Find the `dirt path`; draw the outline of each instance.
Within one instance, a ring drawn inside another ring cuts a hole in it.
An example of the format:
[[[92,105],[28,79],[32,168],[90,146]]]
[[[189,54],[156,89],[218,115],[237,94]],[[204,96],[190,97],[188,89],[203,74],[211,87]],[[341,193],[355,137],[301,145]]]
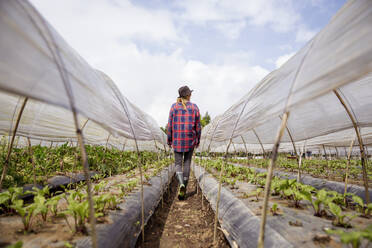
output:
[[[178,200],[177,195],[177,182],[173,179],[170,195],[165,194],[163,207],[161,207],[161,203],[152,217],[149,221],[145,229],[145,241],[144,246],[141,243],[141,236],[136,247],[146,247],[176,248],[197,247],[213,247],[213,233],[214,213],[204,197],[204,210],[202,210],[201,199],[201,192],[197,193],[197,183],[192,173],[187,189],[187,198],[183,201]],[[217,237],[218,242],[217,247],[230,247],[222,232],[219,229]]]

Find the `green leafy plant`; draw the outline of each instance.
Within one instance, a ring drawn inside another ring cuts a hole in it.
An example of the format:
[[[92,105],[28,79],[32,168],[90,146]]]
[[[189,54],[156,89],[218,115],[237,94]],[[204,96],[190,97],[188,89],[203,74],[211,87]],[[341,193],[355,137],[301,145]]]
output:
[[[279,208],[277,203],[273,203],[273,204],[270,210],[273,215],[274,216],[278,215],[278,212]]]
[[[116,206],[119,202],[116,196],[110,193],[105,193],[107,194],[102,194],[93,198],[95,205],[96,212],[99,213],[105,214],[105,210],[108,208],[112,209],[116,208]]]
[[[117,184],[116,187],[117,187],[121,190],[121,194],[120,192],[119,197],[123,197],[133,190],[137,185],[138,183],[138,179],[133,179],[128,182],[124,184]]]
[[[61,212],[60,215],[64,217],[68,225],[70,226],[67,219],[66,215],[71,215],[74,219],[75,232],[78,232],[87,233],[86,226],[85,228],[85,223],[87,222],[89,214],[89,205],[87,200],[80,202],[79,200],[75,199],[75,195],[74,194],[70,194],[67,199],[68,205],[66,210]]]
[[[350,221],[357,216],[349,213],[343,213],[341,207],[336,204],[332,202],[331,202],[328,204],[330,212],[334,215],[336,219],[333,222],[334,225],[343,227],[348,228],[346,227],[351,227]]]
[[[21,241],[19,241],[11,245],[6,246],[6,248],[22,248],[23,246],[23,242]]]
[[[303,194],[295,187],[293,187],[284,190],[284,195],[288,197],[293,201],[294,207],[299,208],[300,206],[300,201],[304,199],[305,199]]]
[[[36,195],[34,198],[34,203],[31,205],[34,205],[35,209],[35,214],[39,214],[40,213],[44,222],[47,220],[47,216],[49,209],[47,205],[45,197],[40,195]]]
[[[259,202],[257,201],[259,201],[259,197],[260,195],[263,191],[263,189],[261,188],[257,188],[257,189],[249,193],[248,194],[244,193],[244,197],[249,198],[249,197],[253,197],[253,196],[255,197],[255,201]]]
[[[10,187],[8,190],[1,193],[0,194],[0,209],[4,210],[5,212],[9,212],[12,208],[10,207],[19,197],[23,195],[23,188],[21,187]],[[5,207],[1,207],[2,204]]]
[[[106,181],[101,181],[101,182],[95,185],[94,186],[94,190],[97,195],[98,193],[104,191],[105,187],[106,187],[107,183]]]
[[[350,232],[346,232],[342,230],[335,230],[331,229],[325,231],[329,234],[331,234],[339,236],[342,243],[350,245],[354,248],[358,248],[361,247],[363,239],[364,241],[365,239],[367,243],[366,247],[369,247],[370,242],[372,242],[372,225],[370,225],[366,228],[361,230],[352,231]]]
[[[34,216],[35,208],[36,210],[36,206],[37,205],[33,204],[26,206],[24,206],[24,204],[23,200],[15,200],[11,206],[10,207],[12,208],[21,216],[23,225],[24,225],[24,231],[28,232],[31,228],[32,220]]]
[[[64,197],[65,197],[65,196],[64,192],[63,194],[57,195],[51,198],[47,201],[47,206],[50,207],[50,211],[55,215],[53,216],[57,216],[58,214],[58,204],[60,200]]]

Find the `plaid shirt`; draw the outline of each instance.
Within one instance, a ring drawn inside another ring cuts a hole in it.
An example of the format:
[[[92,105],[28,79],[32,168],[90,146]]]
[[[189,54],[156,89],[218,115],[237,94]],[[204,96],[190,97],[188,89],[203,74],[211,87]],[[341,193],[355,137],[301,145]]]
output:
[[[200,114],[199,110],[196,104],[190,103],[192,102],[187,102],[186,104],[187,112],[183,107],[181,103],[174,103],[170,110],[169,116],[167,133],[168,139],[168,145],[172,145],[174,151],[179,152],[187,152],[199,145],[201,133]]]

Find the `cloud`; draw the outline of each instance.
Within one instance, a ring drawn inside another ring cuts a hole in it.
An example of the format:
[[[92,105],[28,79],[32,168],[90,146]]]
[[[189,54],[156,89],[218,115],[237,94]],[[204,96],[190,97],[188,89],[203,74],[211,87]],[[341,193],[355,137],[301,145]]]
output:
[[[151,115],[158,121],[159,125],[164,126],[167,121],[168,114],[171,104],[175,102],[178,88],[185,84],[189,85],[194,91],[192,99],[199,107],[202,113],[208,112],[214,116],[224,111],[233,103],[246,93],[269,72],[260,66],[250,66],[241,61],[232,58],[227,64],[205,63],[198,60],[188,60],[184,58],[182,50],[177,50],[170,54],[154,54],[144,50],[139,50],[135,44],[128,43],[119,47],[115,47],[117,54],[96,63],[97,67],[108,73],[117,84],[122,92],[126,96],[133,102]]]
[[[247,23],[254,26],[268,26],[275,31],[280,32],[287,32],[293,29],[297,25],[301,18],[290,0],[284,1],[275,0],[259,1],[252,1],[240,0],[232,2],[229,0],[222,0],[218,1],[212,0],[201,1],[195,0],[186,0],[176,2],[176,5],[184,11],[181,17],[185,20],[194,22],[195,24],[204,25],[213,25],[217,28],[224,24],[227,28],[230,24],[238,23],[243,27],[234,30],[232,37],[236,38],[244,27],[242,23]],[[226,32],[226,28],[219,28],[222,33]]]
[[[299,27],[296,34],[296,42],[306,42],[310,40],[315,36],[318,31],[319,30],[311,30],[305,27]]]
[[[238,38],[241,32],[245,27],[246,26],[246,22],[244,21],[236,21],[232,22],[224,22],[217,24],[216,25],[216,29],[218,30],[226,37],[233,40]]]
[[[78,1],[74,0],[54,1],[36,0],[32,0],[32,2],[47,20],[51,22],[56,29],[73,45],[84,46],[79,41],[82,37],[81,30],[84,30],[84,36],[90,37],[92,43],[97,43],[108,37],[116,37],[118,40],[123,39],[140,39],[154,42],[173,41],[180,41],[185,37],[181,37],[173,21],[173,14],[165,10],[149,10],[133,5],[129,0],[113,1],[87,0],[82,0]],[[86,38],[81,40],[85,42]]]
[[[279,68],[280,67],[290,59],[295,53],[296,52],[291,52],[293,53],[286,54],[279,57],[275,60],[276,69],[277,68]]]
[[[61,1],[31,0],[42,14],[57,30],[77,52],[94,67],[106,73],[116,83],[123,94],[135,104],[155,118],[161,126],[165,125],[171,104],[176,100],[178,87],[186,83],[195,89],[193,99],[199,106],[203,113],[208,111],[214,116],[226,110],[229,106],[246,93],[262,78],[269,72],[263,67],[250,65],[252,54],[245,51],[220,55],[216,61],[207,63],[196,59],[187,59],[182,48],[184,38],[174,21],[174,14],[166,10],[156,10],[143,8],[135,5],[128,1],[112,1],[84,0],[80,1],[70,0]],[[159,52],[151,48],[152,43],[176,44],[166,52]],[[239,30],[227,34],[234,38]],[[145,42],[145,46],[139,46],[138,40]],[[227,26],[221,28],[226,30]]]

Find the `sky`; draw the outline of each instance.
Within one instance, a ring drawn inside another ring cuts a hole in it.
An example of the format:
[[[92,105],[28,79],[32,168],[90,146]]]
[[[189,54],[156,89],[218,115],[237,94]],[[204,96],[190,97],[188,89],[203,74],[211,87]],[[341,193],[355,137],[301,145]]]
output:
[[[115,82],[121,91],[130,101],[155,118],[160,126],[166,125],[171,104],[175,102],[178,95],[178,88],[186,84],[194,90],[191,101],[197,104],[203,116],[207,110],[212,117],[221,114],[242,97],[270,72],[281,66],[323,28],[347,0],[168,0],[53,0],[30,0],[34,5],[61,35],[91,66],[104,72]]]

